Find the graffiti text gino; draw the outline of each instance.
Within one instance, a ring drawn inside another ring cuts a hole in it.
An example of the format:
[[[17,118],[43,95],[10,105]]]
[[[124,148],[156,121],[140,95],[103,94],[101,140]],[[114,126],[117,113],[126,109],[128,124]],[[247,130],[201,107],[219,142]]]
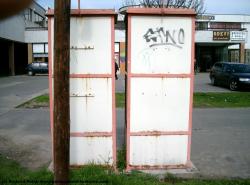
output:
[[[145,42],[150,43],[149,47],[151,47],[163,45],[171,45],[176,47],[182,49],[182,45],[184,44],[185,40],[185,35],[184,30],[183,28],[170,30],[166,30],[162,27],[159,27],[154,30],[151,28],[149,28],[145,35],[142,37],[147,41]]]

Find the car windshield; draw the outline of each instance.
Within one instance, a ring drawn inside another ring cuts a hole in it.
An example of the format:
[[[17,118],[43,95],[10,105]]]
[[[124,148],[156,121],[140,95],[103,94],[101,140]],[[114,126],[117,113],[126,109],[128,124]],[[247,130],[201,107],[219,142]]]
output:
[[[233,72],[238,73],[250,73],[250,65],[242,65],[238,64],[240,65],[236,64],[235,66],[234,64],[232,68]]]

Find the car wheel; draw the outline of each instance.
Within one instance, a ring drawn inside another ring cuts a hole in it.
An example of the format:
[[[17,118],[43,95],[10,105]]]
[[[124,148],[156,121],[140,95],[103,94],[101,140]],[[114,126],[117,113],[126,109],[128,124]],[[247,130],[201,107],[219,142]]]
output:
[[[237,81],[233,79],[233,80],[230,81],[229,86],[230,90],[234,91],[238,89],[238,82]]]
[[[211,84],[215,86],[217,83],[215,79],[215,77],[211,77]]]
[[[28,71],[28,75],[31,76],[35,75],[34,74],[33,71]]]

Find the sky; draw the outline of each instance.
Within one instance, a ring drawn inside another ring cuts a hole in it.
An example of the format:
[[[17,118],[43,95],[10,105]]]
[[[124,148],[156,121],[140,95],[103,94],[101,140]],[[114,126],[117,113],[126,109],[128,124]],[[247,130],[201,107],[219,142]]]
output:
[[[250,16],[250,0],[204,0],[205,2],[205,13],[224,14],[249,14]],[[123,2],[123,0],[81,0],[81,8],[90,9],[100,9],[104,8],[118,9],[122,6]],[[48,7],[53,8],[54,6],[54,0],[36,0],[39,4],[46,8]],[[77,1],[79,0],[71,0],[71,8],[77,8]]]

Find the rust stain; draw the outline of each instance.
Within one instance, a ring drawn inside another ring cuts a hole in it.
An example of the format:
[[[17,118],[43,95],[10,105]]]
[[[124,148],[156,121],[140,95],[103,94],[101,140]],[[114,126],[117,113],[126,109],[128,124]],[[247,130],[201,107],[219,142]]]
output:
[[[72,169],[77,169],[88,166],[94,163],[88,163],[90,164],[86,164],[76,165],[78,164],[70,165],[71,170]],[[111,166],[112,168],[115,166],[111,165],[99,165],[95,164],[95,166],[105,168],[110,169]]]
[[[153,169],[151,170],[160,169],[184,169],[188,168],[188,166],[184,164],[179,164],[177,165],[130,165],[128,166],[132,169],[141,170],[148,170]]]

